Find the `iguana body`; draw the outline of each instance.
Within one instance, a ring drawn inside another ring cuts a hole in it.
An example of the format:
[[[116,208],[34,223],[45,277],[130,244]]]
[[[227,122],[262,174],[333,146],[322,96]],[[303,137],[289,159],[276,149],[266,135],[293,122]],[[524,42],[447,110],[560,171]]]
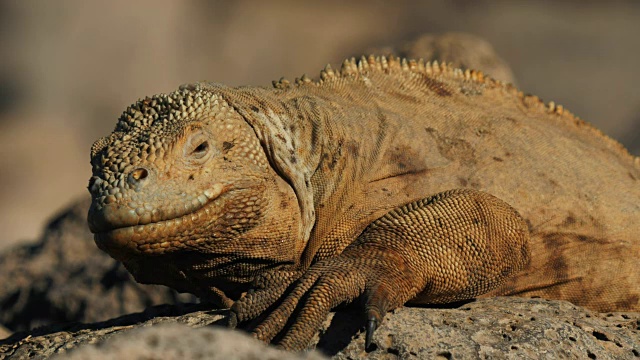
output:
[[[371,58],[345,62],[339,74],[325,68],[318,83],[303,77],[295,86],[281,80],[271,89],[251,87],[231,88],[215,84],[189,85],[172,94],[143,99],[126,110],[111,136],[97,141],[92,150],[93,177],[89,185],[94,200],[88,217],[98,245],[125,264],[138,281],[167,285],[230,305],[240,321],[253,319],[279,300],[254,332],[267,342],[282,331],[284,348],[303,349],[333,306],[359,298],[364,302],[371,332],[386,312],[407,302],[440,303],[474,297],[497,287],[491,294],[521,294],[563,299],[597,310],[640,310],[640,271],[636,268],[640,250],[640,160],[629,155],[620,145],[554,104],[546,106],[539,100],[474,72],[464,72],[435,64]]]

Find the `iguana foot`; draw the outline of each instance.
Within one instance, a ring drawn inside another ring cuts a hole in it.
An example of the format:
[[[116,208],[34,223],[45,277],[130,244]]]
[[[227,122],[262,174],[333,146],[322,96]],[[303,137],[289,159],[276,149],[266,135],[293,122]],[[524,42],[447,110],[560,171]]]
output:
[[[271,312],[254,330],[255,337],[269,343],[285,328],[287,328],[278,344],[285,349],[298,351],[306,349],[314,335],[326,319],[331,309],[342,303],[350,302],[359,296],[364,292],[367,280],[364,272],[359,268],[357,259],[347,259],[340,257],[321,261],[312,266],[295,285],[280,305]]]
[[[411,293],[400,289],[412,289],[413,274],[399,254],[392,249],[379,249],[378,253],[354,247],[346,250],[339,257],[322,260],[315,264],[299,279],[280,305],[275,308],[254,330],[255,337],[269,343],[279,334],[283,335],[278,345],[285,349],[298,351],[305,350],[331,310],[340,304],[349,303],[358,298],[363,301],[367,320],[367,347],[371,344],[373,333],[382,320],[386,312],[403,305],[409,298]]]

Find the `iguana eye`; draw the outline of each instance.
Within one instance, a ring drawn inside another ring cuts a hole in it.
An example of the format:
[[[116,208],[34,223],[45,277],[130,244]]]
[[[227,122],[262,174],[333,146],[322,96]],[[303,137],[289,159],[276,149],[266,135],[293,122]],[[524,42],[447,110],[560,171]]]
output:
[[[198,158],[199,158],[205,155],[207,152],[209,148],[209,144],[208,141],[202,141],[192,152],[192,154]]]
[[[186,139],[184,139],[183,151],[183,155],[187,161],[194,161],[198,164],[201,164],[209,159],[213,154],[217,152],[216,146],[212,143],[212,139],[209,134],[200,128],[192,128]]]
[[[209,144],[206,140],[201,142],[191,151],[191,156],[196,159],[200,159],[204,158],[207,154],[209,150]]]

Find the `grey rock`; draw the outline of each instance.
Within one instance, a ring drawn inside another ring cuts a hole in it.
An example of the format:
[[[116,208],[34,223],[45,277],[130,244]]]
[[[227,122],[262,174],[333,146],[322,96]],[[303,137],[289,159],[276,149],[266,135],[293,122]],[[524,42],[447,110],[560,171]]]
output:
[[[197,328],[190,328],[186,325],[172,324],[163,324],[147,328],[141,328],[117,334],[99,345],[84,345],[66,354],[56,355],[53,359],[87,360],[96,359],[114,360],[127,359],[158,359],[175,360],[182,359],[235,359],[294,360],[298,359],[319,360],[327,358],[316,352],[300,353],[289,353],[269,346],[243,333],[219,327]]]
[[[7,250],[0,254],[0,324],[13,331],[19,331],[49,324],[74,321],[95,322],[142,310],[156,304],[195,301],[195,297],[179,295],[171,289],[161,286],[142,285],[135,282],[123,266],[98,249],[94,243],[93,236],[88,229],[86,219],[89,203],[89,196],[77,200],[48,224],[41,239],[35,243],[18,246]]]
[[[389,314],[374,336],[375,350],[366,353],[368,359],[400,358],[405,359],[628,359],[640,358],[640,313],[620,313],[602,314],[593,312],[564,301],[499,297],[479,300],[454,309],[400,308],[393,314]],[[335,355],[335,359],[356,359],[365,355],[363,348],[364,336],[360,336]]]
[[[512,358],[537,359],[637,359],[640,355],[640,313],[595,313],[563,301],[504,297],[483,299],[454,308],[419,308],[405,307],[388,314],[374,336],[374,345],[364,350],[363,316],[358,309],[340,311],[335,314],[314,344],[317,350],[336,359],[486,359],[508,359]],[[20,333],[0,342],[0,358],[21,359],[31,355],[46,358],[55,354],[68,353],[73,355],[75,351],[105,357],[121,353],[117,346],[125,339],[132,340],[126,346],[139,347],[140,354],[163,349],[151,358],[168,359],[176,353],[196,356],[192,348],[203,339],[215,339],[215,347],[201,349],[203,354],[222,350],[224,346],[242,341],[235,333],[227,334],[216,330],[215,335],[206,335],[193,329],[210,325],[221,326],[226,325],[226,310],[209,311],[200,309],[205,305],[191,305],[178,310],[172,306],[155,307],[145,313],[130,315],[102,323],[85,325],[79,324],[44,328],[32,333]],[[171,329],[159,336],[151,326],[175,323],[186,325],[192,328]],[[244,346],[232,345],[231,349],[246,349],[252,346],[263,347],[248,340]],[[170,340],[177,330],[185,341]],[[163,345],[151,344],[161,336],[166,340]],[[100,344],[88,351],[81,347],[86,344]]]
[[[107,321],[89,324],[75,323],[56,324],[42,327],[30,331],[18,332],[5,339],[0,341],[0,359],[48,358],[54,355],[65,353],[82,345],[105,342],[115,335],[127,333],[131,330],[138,329],[142,331],[156,325],[171,324],[183,325],[197,328],[215,324],[226,324],[226,310],[203,310],[205,305],[188,304],[190,305],[162,305],[150,307],[143,312],[126,315]],[[184,331],[185,336],[189,336],[189,331]]]
[[[235,359],[320,359],[325,358],[318,353],[300,354],[287,353],[265,345],[240,331],[232,331],[222,326],[226,325],[228,310],[202,310],[206,305],[193,305],[175,306],[164,305],[152,307],[141,313],[126,315],[109,321],[91,324],[58,324],[26,332],[18,333],[0,342],[0,359],[54,358],[59,359]]]

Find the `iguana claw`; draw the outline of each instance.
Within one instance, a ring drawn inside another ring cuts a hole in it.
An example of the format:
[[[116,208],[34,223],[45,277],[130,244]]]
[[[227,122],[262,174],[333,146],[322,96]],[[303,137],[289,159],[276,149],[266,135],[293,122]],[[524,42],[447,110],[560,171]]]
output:
[[[372,343],[372,338],[374,333],[378,326],[378,322],[375,316],[370,316],[372,317],[369,317],[366,329],[365,345],[365,349],[369,349]]]
[[[229,313],[227,325],[227,327],[231,329],[235,329],[237,327],[238,323],[238,317],[236,312],[232,310],[230,310]]]

